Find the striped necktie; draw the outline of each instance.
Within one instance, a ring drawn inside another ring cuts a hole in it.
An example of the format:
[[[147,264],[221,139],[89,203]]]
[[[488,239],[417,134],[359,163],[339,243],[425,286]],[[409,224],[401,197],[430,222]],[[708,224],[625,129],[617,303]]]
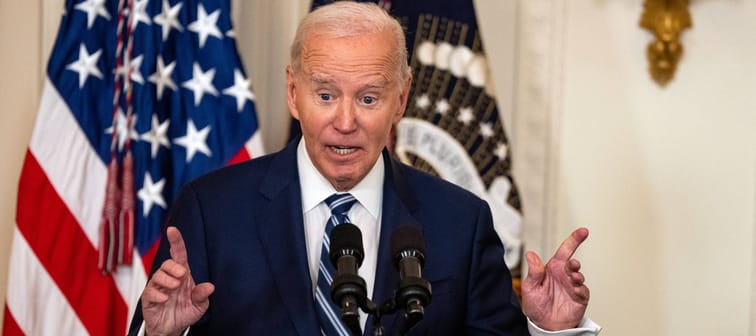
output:
[[[323,239],[315,299],[322,334],[329,336],[351,336],[349,330],[340,319],[340,308],[330,299],[331,286],[335,269],[329,258],[330,233],[336,225],[343,223],[351,223],[347,215],[348,211],[357,200],[349,193],[343,194],[334,194],[328,197],[325,202],[331,210],[331,215],[327,222],[324,234]]]

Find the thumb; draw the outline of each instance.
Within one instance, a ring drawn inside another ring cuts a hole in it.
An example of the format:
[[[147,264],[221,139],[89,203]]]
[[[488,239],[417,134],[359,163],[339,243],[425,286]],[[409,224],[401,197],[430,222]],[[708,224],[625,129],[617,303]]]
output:
[[[207,282],[196,285],[193,290],[192,289],[191,298],[192,302],[196,305],[204,305],[208,302],[208,297],[213,293],[215,288],[213,284],[208,282]]]
[[[545,267],[542,262],[540,258],[536,253],[532,251],[528,251],[525,256],[528,266],[528,270],[525,282],[528,282],[532,284],[539,284],[544,280],[545,276]]]

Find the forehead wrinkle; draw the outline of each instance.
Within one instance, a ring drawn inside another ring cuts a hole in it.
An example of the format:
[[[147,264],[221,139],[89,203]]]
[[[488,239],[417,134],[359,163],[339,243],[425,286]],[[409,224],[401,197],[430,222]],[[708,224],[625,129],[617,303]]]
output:
[[[332,54],[325,50],[320,50],[316,47],[314,48],[306,48],[302,54],[302,70],[311,75],[319,73],[321,77],[331,80],[324,72],[342,72],[347,74],[360,73],[366,74],[374,73],[389,80],[395,71],[395,65],[393,59],[388,55],[371,56],[365,55],[361,55],[347,59],[341,59],[336,57]]]
[[[382,89],[388,87],[395,79],[392,74],[382,70],[376,70],[366,71],[358,67],[346,67],[333,72],[331,68],[325,69],[319,66],[307,67],[305,72],[310,82],[316,85],[334,85],[344,79],[350,81],[354,80],[363,81],[360,85],[360,89]]]
[[[340,57],[317,45],[307,44],[301,55],[301,65],[302,75],[309,78],[309,81],[315,85],[334,85],[343,80],[354,80],[361,79],[365,82],[360,84],[359,90],[376,89],[383,89],[400,83],[397,72],[394,58],[388,53],[382,53],[378,55],[350,55],[346,57]]]

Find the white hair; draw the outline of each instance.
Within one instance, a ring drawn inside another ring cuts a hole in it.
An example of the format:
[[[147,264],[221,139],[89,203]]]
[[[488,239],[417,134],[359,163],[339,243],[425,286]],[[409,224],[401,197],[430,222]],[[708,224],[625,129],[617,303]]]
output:
[[[361,3],[349,1],[338,1],[333,3],[319,7],[304,17],[300,22],[290,50],[290,62],[293,72],[298,74],[301,70],[301,56],[304,42],[315,35],[330,38],[354,37],[364,34],[389,31],[392,35],[394,52],[392,58],[397,68],[397,77],[402,84],[409,78],[411,71],[407,62],[407,52],[404,32],[399,22],[374,3]]]

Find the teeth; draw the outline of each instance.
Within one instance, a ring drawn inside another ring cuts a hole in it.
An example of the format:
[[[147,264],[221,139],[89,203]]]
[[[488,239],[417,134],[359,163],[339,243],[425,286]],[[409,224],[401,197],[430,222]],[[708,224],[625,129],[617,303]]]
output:
[[[354,151],[355,149],[351,147],[331,146],[332,151],[340,155],[345,155],[350,153]]]

